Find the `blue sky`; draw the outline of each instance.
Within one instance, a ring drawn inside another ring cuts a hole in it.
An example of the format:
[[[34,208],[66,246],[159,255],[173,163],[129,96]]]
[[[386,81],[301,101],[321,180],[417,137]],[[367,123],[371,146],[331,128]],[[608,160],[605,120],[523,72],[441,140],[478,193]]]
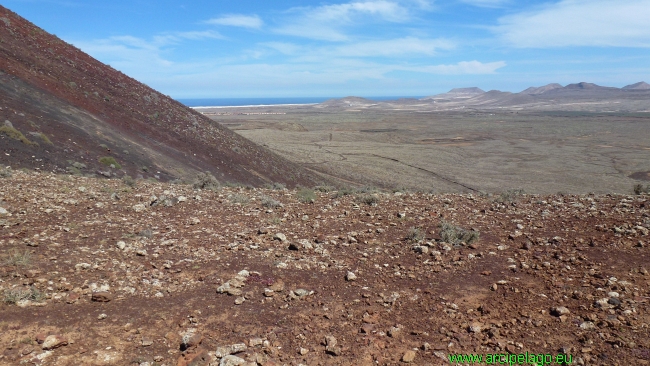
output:
[[[441,0],[275,1],[165,0],[4,0],[3,5],[96,58],[168,95],[177,98],[372,96],[423,96],[436,94],[457,87],[477,86],[485,90],[494,89],[517,92],[529,87],[556,82],[563,84],[584,81],[619,87],[640,81],[650,82],[650,0],[565,0],[545,1],[523,0]]]

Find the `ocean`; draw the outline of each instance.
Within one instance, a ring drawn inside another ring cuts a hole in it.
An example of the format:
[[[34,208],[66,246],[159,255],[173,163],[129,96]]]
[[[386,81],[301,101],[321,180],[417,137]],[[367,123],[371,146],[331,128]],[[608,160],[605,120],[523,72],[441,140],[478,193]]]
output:
[[[339,98],[342,97],[279,97],[277,98],[215,98],[193,99],[176,99],[181,103],[189,107],[207,107],[250,106],[285,105],[316,104],[332,99]],[[403,98],[423,98],[418,96],[416,97],[411,96],[407,97],[401,96],[384,96],[380,97],[363,97],[375,101],[393,100]]]

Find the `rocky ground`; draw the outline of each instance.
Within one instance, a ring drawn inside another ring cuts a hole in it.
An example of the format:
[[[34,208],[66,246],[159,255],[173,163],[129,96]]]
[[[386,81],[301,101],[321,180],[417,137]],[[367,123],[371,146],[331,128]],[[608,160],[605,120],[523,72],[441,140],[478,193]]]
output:
[[[0,186],[0,365],[390,365],[394,364],[447,365],[450,353],[567,354],[578,365],[650,365],[650,297],[649,251],[650,205],[647,196],[601,195],[522,195],[482,196],[467,194],[431,195],[427,194],[318,191],[312,203],[308,192],[232,187],[213,191],[147,181],[133,182],[4,170]]]

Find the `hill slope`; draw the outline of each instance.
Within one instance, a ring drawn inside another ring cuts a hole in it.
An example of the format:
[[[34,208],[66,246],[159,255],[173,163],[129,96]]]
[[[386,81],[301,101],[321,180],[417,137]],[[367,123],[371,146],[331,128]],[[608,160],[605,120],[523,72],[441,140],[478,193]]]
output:
[[[170,179],[175,177],[190,178],[200,171],[210,171],[220,180],[256,185],[272,182],[281,182],[291,186],[316,184],[320,180],[300,167],[234,133],[197,112],[96,60],[76,48],[49,34],[0,5],[0,125],[0,138],[4,152],[0,157],[0,163],[60,172],[77,169],[84,173],[102,172],[106,175],[117,176],[127,174]],[[103,156],[115,159],[114,169],[99,162]]]

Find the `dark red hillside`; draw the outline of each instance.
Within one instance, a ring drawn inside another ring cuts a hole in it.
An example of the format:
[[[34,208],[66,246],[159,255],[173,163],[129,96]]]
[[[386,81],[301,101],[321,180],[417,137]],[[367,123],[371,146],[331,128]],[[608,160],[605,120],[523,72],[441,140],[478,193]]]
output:
[[[70,165],[82,166],[81,173],[111,172],[115,177],[127,174],[147,177],[156,175],[162,179],[177,177],[189,178],[199,171],[210,170],[218,179],[256,185],[272,182],[282,182],[291,186],[317,184],[319,179],[296,165],[236,134],[191,109],[106,65],[34,25],[0,5],[0,135],[0,163],[5,164],[60,172],[71,170]],[[99,162],[100,157],[113,157],[122,168],[111,168]]]

